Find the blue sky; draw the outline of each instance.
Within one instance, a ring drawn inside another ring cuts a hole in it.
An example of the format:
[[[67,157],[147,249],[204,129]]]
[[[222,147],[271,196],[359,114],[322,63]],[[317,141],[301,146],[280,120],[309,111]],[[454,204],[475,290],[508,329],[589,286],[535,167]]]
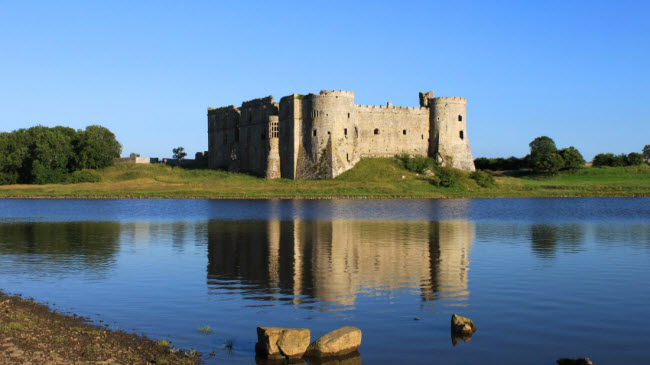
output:
[[[537,136],[548,135],[561,147],[576,146],[588,159],[598,152],[639,152],[650,139],[650,1],[280,1],[193,1],[111,1],[45,2],[0,0],[0,132],[40,124],[79,127],[100,123],[115,132],[124,147],[123,154],[137,152],[144,156],[170,156],[172,147],[183,145],[190,154],[207,149],[207,106],[217,107],[271,94],[278,98],[295,92],[306,93],[327,89],[354,90],[357,104],[418,105],[418,91],[434,90],[437,96],[464,96],[468,98],[468,135],[475,157],[520,156],[528,153],[528,143]]]

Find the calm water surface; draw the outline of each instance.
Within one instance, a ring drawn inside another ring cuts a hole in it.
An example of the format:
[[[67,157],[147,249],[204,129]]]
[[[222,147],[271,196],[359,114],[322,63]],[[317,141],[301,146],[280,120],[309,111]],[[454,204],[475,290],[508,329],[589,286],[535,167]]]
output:
[[[0,200],[0,289],[54,304],[56,309],[106,321],[111,329],[122,329],[169,340],[176,346],[218,355],[206,358],[207,363],[254,363],[255,326],[311,327],[313,339],[338,326],[353,325],[363,329],[362,359],[365,363],[454,364],[486,363],[505,364],[552,364],[557,357],[587,355],[599,364],[644,363],[650,356],[650,198],[546,199],[261,201],[153,200]],[[474,318],[479,330],[470,341],[452,345],[448,321],[453,312]],[[198,333],[197,328],[209,325],[213,333]],[[232,351],[223,345],[233,341]]]

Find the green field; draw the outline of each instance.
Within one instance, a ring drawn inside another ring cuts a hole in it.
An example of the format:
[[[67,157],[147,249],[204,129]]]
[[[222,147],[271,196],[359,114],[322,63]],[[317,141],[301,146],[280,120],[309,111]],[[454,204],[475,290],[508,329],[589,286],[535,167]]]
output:
[[[430,179],[404,169],[401,162],[395,158],[363,159],[355,168],[332,180],[268,180],[243,174],[214,170],[172,168],[164,165],[118,165],[99,170],[102,182],[92,183],[37,185],[10,185],[0,186],[0,197],[103,198],[289,198],[293,197],[316,198],[394,198],[398,197],[415,198],[521,197],[607,196],[650,196],[650,166],[645,165],[629,167],[585,168],[573,173],[564,172],[552,177],[519,177],[497,176],[495,187],[482,188],[465,173],[454,187],[441,187],[433,185]]]

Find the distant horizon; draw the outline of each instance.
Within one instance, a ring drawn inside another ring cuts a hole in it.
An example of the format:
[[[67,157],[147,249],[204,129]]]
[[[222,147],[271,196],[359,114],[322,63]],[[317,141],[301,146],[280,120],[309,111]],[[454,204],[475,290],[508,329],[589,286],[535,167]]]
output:
[[[418,107],[418,92],[433,90],[436,96],[466,96],[468,135],[473,157],[523,157],[529,152],[528,143],[538,136],[550,136],[560,148],[574,146],[590,161],[596,153],[639,153],[649,143],[650,95],[650,25],[645,19],[650,3],[641,1],[604,2],[506,2],[498,4],[470,1],[447,3],[340,2],[304,4],[295,1],[224,3],[201,1],[185,4],[150,2],[83,3],[79,1],[4,3],[0,15],[0,44],[5,55],[0,62],[0,133],[40,125],[61,125],[79,129],[95,124],[109,128],[123,145],[123,157],[135,152],[144,157],[170,158],[172,148],[183,146],[190,157],[207,150],[207,108],[240,104],[246,100],[272,95],[277,99],[295,93],[317,93],[321,90],[354,90],[356,104]]]

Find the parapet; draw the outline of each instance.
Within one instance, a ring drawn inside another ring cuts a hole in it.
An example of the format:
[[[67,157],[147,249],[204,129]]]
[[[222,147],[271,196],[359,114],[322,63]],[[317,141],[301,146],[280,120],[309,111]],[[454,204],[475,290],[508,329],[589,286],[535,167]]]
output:
[[[244,101],[241,106],[241,108],[251,107],[255,107],[255,106],[272,104],[274,103],[274,99],[273,95],[271,95],[266,97],[254,99],[248,101]]]
[[[464,97],[435,97],[437,98],[433,98],[433,102],[436,103],[447,103],[462,104],[466,104],[466,98]]]
[[[335,90],[321,90],[319,94],[321,96],[334,96],[347,97],[354,98],[355,95],[353,91]]]
[[[214,108],[208,107],[208,115],[213,114],[229,111],[232,111],[239,112],[239,109],[233,105],[229,105],[231,106],[227,106],[216,108]]]

